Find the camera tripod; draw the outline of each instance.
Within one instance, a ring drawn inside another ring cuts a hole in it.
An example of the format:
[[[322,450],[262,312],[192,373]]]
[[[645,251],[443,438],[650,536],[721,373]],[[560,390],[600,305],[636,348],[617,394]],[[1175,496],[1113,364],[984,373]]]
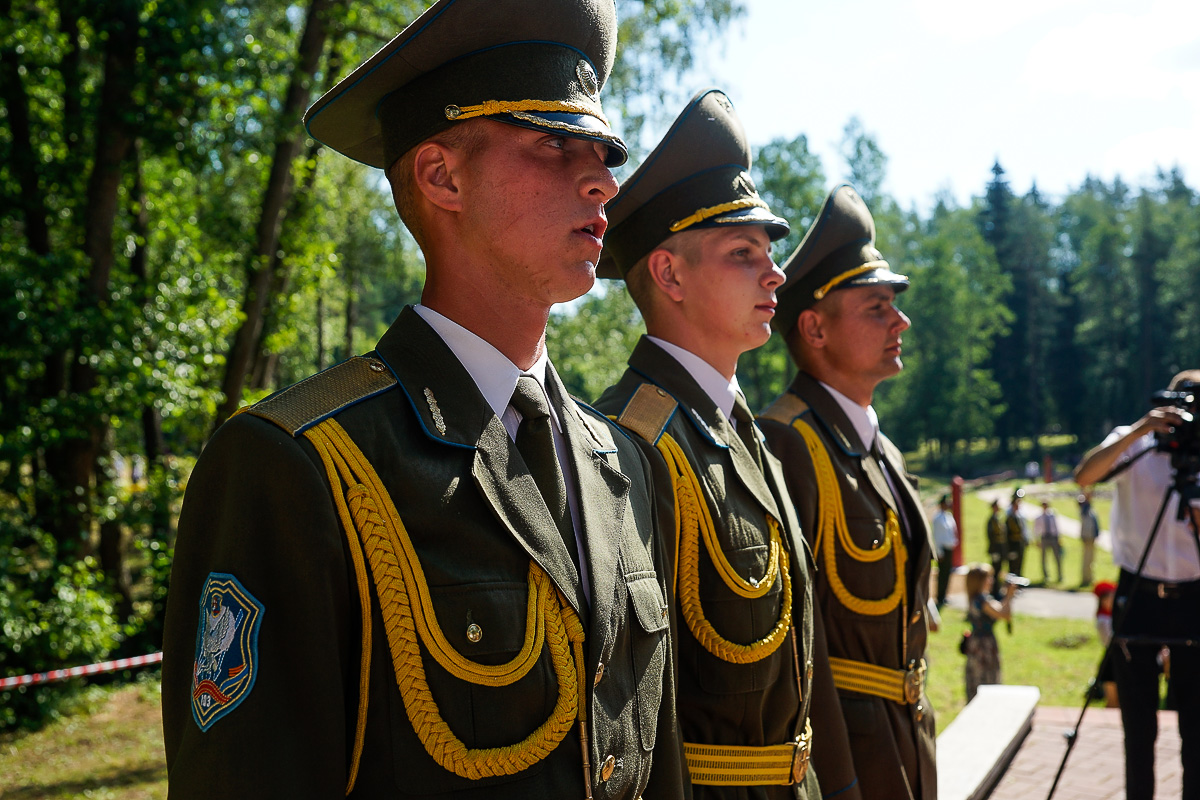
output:
[[[1154,645],[1174,647],[1200,647],[1200,640],[1189,638],[1166,638],[1125,635],[1124,628],[1143,578],[1143,569],[1161,527],[1161,523],[1172,494],[1179,494],[1177,521],[1188,520],[1193,539],[1200,555],[1200,533],[1197,529],[1195,518],[1190,514],[1191,500],[1200,498],[1200,488],[1195,470],[1184,471],[1173,462],[1174,476],[1173,483],[1165,488],[1151,532],[1143,549],[1124,606],[1114,619],[1113,632],[1103,654],[1095,676],[1085,693],[1084,702],[1074,727],[1064,733],[1067,747],[1045,800],[1052,799],[1078,736],[1079,728],[1092,698],[1092,688],[1100,683],[1115,647]],[[1107,481],[1130,466],[1134,461],[1155,450],[1149,448],[1105,476],[1099,482]]]

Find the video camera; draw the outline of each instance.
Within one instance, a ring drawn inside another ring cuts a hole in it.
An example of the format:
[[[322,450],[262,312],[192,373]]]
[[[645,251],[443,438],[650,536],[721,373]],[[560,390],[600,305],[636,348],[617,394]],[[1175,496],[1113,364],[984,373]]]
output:
[[[1184,421],[1166,433],[1156,433],[1156,450],[1170,455],[1172,468],[1179,474],[1191,476],[1200,471],[1200,423],[1196,420],[1200,410],[1200,384],[1184,381],[1174,391],[1166,390],[1155,392],[1151,397],[1152,404],[1156,406],[1173,406],[1180,409]]]

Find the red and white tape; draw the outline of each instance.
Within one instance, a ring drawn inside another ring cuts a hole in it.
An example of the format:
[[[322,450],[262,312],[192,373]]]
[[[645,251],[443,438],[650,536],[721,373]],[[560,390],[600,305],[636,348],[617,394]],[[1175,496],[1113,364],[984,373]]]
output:
[[[163,653],[157,652],[146,655],[120,659],[83,666],[0,679],[0,690],[29,685],[55,682],[78,676],[104,673],[161,662]]]

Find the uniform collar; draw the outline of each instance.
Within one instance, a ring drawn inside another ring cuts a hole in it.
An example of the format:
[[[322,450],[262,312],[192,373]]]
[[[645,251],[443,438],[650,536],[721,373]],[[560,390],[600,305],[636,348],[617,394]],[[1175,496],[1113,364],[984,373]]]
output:
[[[519,378],[523,374],[532,375],[545,393],[548,358],[545,348],[538,359],[528,370],[522,371],[490,343],[447,317],[428,307],[418,304],[413,307],[415,312],[437,333],[462,364],[497,417],[504,417]],[[555,404],[549,403],[554,424],[561,432],[561,422],[554,410]]]
[[[872,405],[864,407],[824,382],[817,381],[825,388],[838,404],[854,428],[860,440],[866,449],[870,450],[874,445],[879,429],[878,417]]]
[[[657,337],[647,334],[647,338],[676,360],[688,373],[703,391],[731,422],[733,418],[732,413],[740,389],[736,377],[731,381],[727,381],[723,375],[701,357],[677,345]]]

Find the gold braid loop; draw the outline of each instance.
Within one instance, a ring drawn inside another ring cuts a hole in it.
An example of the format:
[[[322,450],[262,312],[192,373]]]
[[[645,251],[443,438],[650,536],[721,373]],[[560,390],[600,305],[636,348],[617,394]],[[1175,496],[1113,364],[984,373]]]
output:
[[[894,610],[906,597],[906,574],[907,552],[896,515],[889,508],[886,517],[884,541],[880,547],[873,549],[860,548],[853,540],[849,532],[839,484],[827,451],[819,436],[810,424],[797,418],[792,425],[803,437],[813,462],[820,502],[813,550],[823,557],[830,586],[838,600],[845,606],[856,613],[869,616],[881,616]],[[857,597],[846,587],[839,574],[837,564],[837,544],[853,560],[868,563],[875,562],[894,552],[895,579],[891,593],[884,598],[873,600]]]
[[[714,206],[700,209],[687,217],[673,222],[669,227],[670,232],[675,233],[702,222],[714,216],[741,209],[755,207],[768,208],[767,204],[759,199],[748,198],[728,202]]]
[[[792,621],[792,590],[787,553],[782,546],[779,523],[768,515],[767,519],[771,534],[768,570],[763,579],[757,582],[744,580],[727,560],[716,537],[715,526],[706,503],[702,501],[699,483],[682,450],[669,434],[663,434],[657,445],[674,476],[676,519],[676,569],[683,572],[676,576],[681,612],[691,632],[707,651],[728,663],[747,664],[756,662],[773,654],[787,637]],[[772,588],[777,577],[782,577],[783,595],[779,618],[771,631],[759,641],[748,644],[731,642],[721,637],[704,615],[699,590],[699,542],[701,535],[710,557],[725,585],[740,596],[751,599],[762,597]]]
[[[345,494],[334,492],[347,537],[354,531],[362,541],[379,599],[396,678],[408,718],[424,748],[439,765],[461,777],[475,780],[520,772],[545,758],[566,736],[577,719],[586,720],[582,645],[585,637],[581,621],[538,564],[530,561],[525,643],[520,653],[506,665],[483,665],[468,660],[455,650],[440,630],[420,562],[406,530],[373,468],[335,420],[329,419],[305,433],[323,459],[333,487],[346,486]],[[493,748],[469,749],[455,736],[442,716],[430,689],[421,656],[422,643],[434,659],[453,676],[473,684],[492,687],[508,685],[525,676],[541,654],[543,643],[550,653],[559,689],[557,702],[548,720],[518,744]]]

